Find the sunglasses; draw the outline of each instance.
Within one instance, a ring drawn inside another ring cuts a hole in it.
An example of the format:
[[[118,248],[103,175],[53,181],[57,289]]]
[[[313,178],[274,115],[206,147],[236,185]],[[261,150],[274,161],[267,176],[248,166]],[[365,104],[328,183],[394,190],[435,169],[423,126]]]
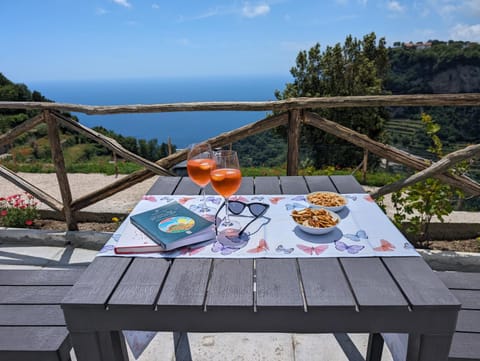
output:
[[[239,215],[247,208],[254,217],[251,221],[246,224],[240,231],[238,235],[241,236],[250,224],[254,222],[257,219],[265,214],[269,207],[268,204],[258,202],[246,203],[237,200],[228,201],[228,209],[231,213],[235,215]],[[216,220],[221,209],[225,206],[225,201],[217,211],[215,217],[215,229],[217,230]]]

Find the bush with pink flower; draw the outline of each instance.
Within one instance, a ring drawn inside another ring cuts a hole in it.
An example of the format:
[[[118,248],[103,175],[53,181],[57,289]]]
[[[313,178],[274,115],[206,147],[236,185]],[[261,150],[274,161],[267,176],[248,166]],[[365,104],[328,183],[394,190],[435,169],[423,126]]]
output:
[[[33,226],[35,218],[38,218],[38,211],[36,207],[38,203],[32,195],[26,192],[21,194],[16,194],[5,197],[0,197],[0,226],[7,227],[14,227],[21,228]]]

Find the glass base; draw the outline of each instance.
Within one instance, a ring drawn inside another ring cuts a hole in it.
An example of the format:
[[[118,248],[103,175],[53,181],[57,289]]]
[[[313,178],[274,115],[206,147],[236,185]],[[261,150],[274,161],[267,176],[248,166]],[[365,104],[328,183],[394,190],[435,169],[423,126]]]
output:
[[[240,236],[239,233],[240,229],[231,228],[227,228],[219,231],[216,238],[218,242],[220,242],[223,246],[233,248],[239,249],[243,247],[248,243],[249,239],[248,234],[244,233]]]

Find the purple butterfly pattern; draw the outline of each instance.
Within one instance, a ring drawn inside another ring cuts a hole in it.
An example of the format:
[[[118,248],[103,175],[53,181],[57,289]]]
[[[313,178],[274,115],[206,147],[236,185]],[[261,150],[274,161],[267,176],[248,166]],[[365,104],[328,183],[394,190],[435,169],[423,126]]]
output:
[[[306,197],[302,195],[298,195],[296,196],[291,198],[292,201],[306,201]]]
[[[366,247],[362,245],[348,245],[345,243],[341,241],[335,241],[334,243],[337,250],[341,252],[347,251],[350,254],[356,254],[363,250]]]
[[[216,253],[220,252],[223,255],[229,255],[239,250],[239,248],[230,247],[226,246],[221,243],[217,241],[215,241],[215,242],[212,246],[211,250]]]
[[[367,232],[361,229],[354,234],[344,234],[344,238],[345,237],[353,241],[358,242],[362,240],[367,240],[368,238]]]

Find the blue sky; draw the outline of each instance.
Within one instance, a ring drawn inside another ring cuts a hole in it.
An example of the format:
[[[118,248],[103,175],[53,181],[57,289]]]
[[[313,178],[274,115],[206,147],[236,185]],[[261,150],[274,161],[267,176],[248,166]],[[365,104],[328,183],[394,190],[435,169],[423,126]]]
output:
[[[298,52],[319,42],[323,48],[343,41],[348,34],[359,37],[373,31],[380,37],[385,37],[389,45],[396,41],[457,40],[480,41],[480,0],[333,0],[329,1],[313,0],[304,1],[282,0],[248,1],[178,0],[1,0],[0,5],[0,42],[1,46],[0,71],[13,81],[25,83],[43,80],[104,79],[164,77],[270,75],[288,74]]]

